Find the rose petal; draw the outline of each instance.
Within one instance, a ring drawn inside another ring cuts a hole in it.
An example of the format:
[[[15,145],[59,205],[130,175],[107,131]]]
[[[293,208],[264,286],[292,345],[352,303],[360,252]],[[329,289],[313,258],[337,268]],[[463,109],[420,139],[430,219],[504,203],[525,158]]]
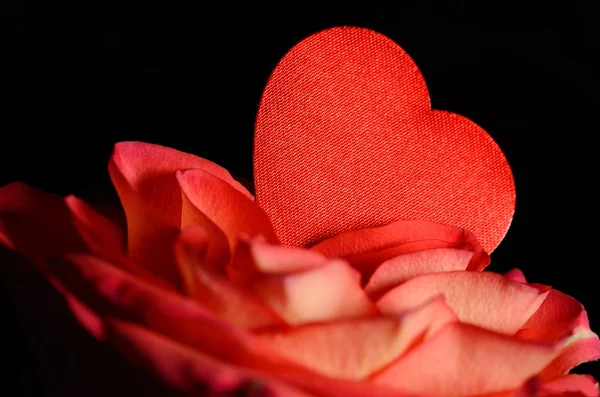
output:
[[[543,373],[544,379],[550,379],[564,374],[573,368],[582,363],[600,359],[600,341],[597,335],[590,330],[587,314],[582,304],[573,298],[559,291],[550,289],[546,298],[538,309],[515,335],[521,339],[552,343],[559,341],[569,336],[562,347],[559,355]]]
[[[332,260],[319,266],[302,271],[286,274],[278,274],[258,273],[242,283],[255,293],[290,325],[298,325],[304,323],[330,320],[358,316],[376,312],[377,310],[360,286],[360,275],[343,260]],[[256,269],[262,265],[254,265]]]
[[[578,327],[585,327],[589,329],[589,323],[583,305],[574,298],[554,289],[551,289],[542,304],[538,309],[528,320],[523,326],[523,332],[528,329],[527,333],[533,331],[538,327],[558,324],[565,325],[571,328],[571,331]]]
[[[20,182],[15,182],[0,188],[0,243],[11,249],[19,251],[30,259],[42,259],[49,256],[75,251],[87,251],[87,247],[80,237],[77,229],[74,225],[71,214],[62,197],[36,189]]]
[[[175,285],[179,285],[181,281],[174,263],[172,251],[173,243],[179,232],[182,216],[182,193],[176,178],[176,171],[196,168],[205,170],[228,183],[251,199],[252,196],[221,167],[207,160],[169,148],[138,142],[122,142],[116,144],[109,163],[109,173],[122,203],[126,215],[128,228],[128,244],[129,254],[141,265]]]
[[[567,339],[561,347],[561,352],[540,374],[541,379],[552,379],[567,374],[570,370],[583,363],[598,360],[600,359],[600,341],[597,335],[591,331],[587,330],[580,330]]]
[[[448,396],[465,396],[489,393],[517,388],[530,377],[536,374],[548,364],[556,353],[554,347],[519,340],[469,325],[460,323],[453,323],[447,325],[425,343],[421,344],[402,358],[373,378],[374,383],[401,387],[410,392]]]
[[[178,343],[153,332],[130,323],[109,319],[107,321],[110,339],[116,346],[132,360],[177,390],[183,392],[187,395],[203,395],[207,393],[250,395],[254,393],[258,395],[299,397],[308,395],[300,390],[266,376],[258,374],[248,370],[237,368]]]
[[[127,230],[128,254],[134,262],[180,289],[182,281],[173,257],[172,248],[174,242],[179,233],[179,221],[175,224],[171,223],[161,215],[159,211],[144,201],[142,197],[136,193],[117,165],[120,162],[116,160],[109,163],[109,173],[122,203],[127,219]],[[181,205],[181,197],[177,202],[172,204],[176,207]]]
[[[124,254],[125,239],[123,230],[110,220],[97,212],[87,203],[73,196],[68,196],[65,201],[73,217],[74,223],[82,238],[86,243],[92,253],[105,259],[114,264],[127,270],[136,276],[163,288],[169,289],[173,289],[173,286],[141,268]]]
[[[457,315],[460,321],[503,333],[514,334],[529,318],[542,302],[544,294],[535,288],[509,280],[502,276],[491,272],[446,272],[429,274],[416,277],[393,289],[381,298],[376,304],[383,313],[395,313],[407,311],[438,295],[442,294],[446,299],[447,303]]]
[[[208,160],[170,148],[141,142],[121,142],[116,144],[110,162],[110,167],[118,170],[132,190],[146,203],[152,207],[170,223],[179,223],[180,217],[180,192],[176,178],[176,172],[189,169],[202,169],[227,183],[247,197],[253,199],[252,195],[239,183],[233,179],[227,170]]]
[[[317,253],[306,249],[269,244],[261,240],[242,237],[236,246],[232,260],[228,267],[228,273],[231,279],[240,282],[248,278],[255,276],[255,273],[260,273],[276,275],[298,272],[314,268],[323,265],[328,262],[328,259]]]
[[[287,330],[262,332],[256,336],[267,343],[279,353],[290,360],[298,363],[330,377],[347,379],[362,380],[385,366],[399,357],[418,341],[422,341],[426,334],[433,333],[443,325],[457,319],[453,312],[444,304],[443,299],[437,299],[414,311],[400,316],[374,317],[305,325]]]
[[[567,375],[545,383],[539,376],[535,376],[529,379],[517,389],[499,392],[489,393],[482,395],[476,397],[558,397],[598,397],[598,391],[596,382],[591,376],[579,375]]]
[[[504,278],[505,277],[513,281],[524,283],[527,283],[524,273],[519,269],[515,268],[504,274]]]
[[[372,298],[380,297],[394,287],[416,276],[429,273],[464,270],[466,269],[473,255],[472,251],[450,248],[439,248],[435,249],[419,251],[399,256],[382,263],[375,271],[366,285],[365,290]]]
[[[126,387],[137,395],[147,396],[166,396],[160,384],[155,380],[135,369],[123,360],[111,347],[98,342],[88,335],[74,319],[69,310],[68,303],[72,310],[74,306],[72,300],[59,294],[39,271],[32,272],[25,264],[26,258],[0,246],[0,275],[7,305],[8,312],[3,312],[3,332],[8,327],[9,333],[4,332],[5,338],[12,335],[11,328],[20,333],[16,339],[6,339],[8,343],[16,344],[13,356],[10,348],[3,351],[4,360],[17,359],[12,365],[18,365],[36,377],[32,378],[42,396],[72,396],[103,397],[114,394]],[[7,387],[6,382],[13,383],[6,376],[5,370],[3,395],[12,396],[22,395]],[[92,324],[88,321],[86,327],[90,332]],[[15,379],[19,384],[23,379]],[[23,395],[37,395],[27,393]]]
[[[91,336],[100,341],[104,341],[106,337],[106,334],[103,320],[94,312],[73,295],[67,292],[63,292],[66,301],[72,314],[79,323]]]
[[[593,377],[586,375],[571,374],[558,378],[554,379],[545,383],[541,387],[543,391],[541,394],[545,396],[555,396],[562,395],[566,393],[579,393],[584,396],[591,397],[597,397],[599,394],[598,385]]]
[[[119,318],[145,326],[176,340],[225,359],[242,364],[256,367],[283,368],[285,363],[269,354],[268,349],[258,343],[248,334],[217,318],[211,313],[191,300],[138,279],[98,258],[81,254],[73,254],[62,260],[53,261],[50,266],[53,276],[57,278],[67,291],[96,313],[103,317],[109,316]]]
[[[74,223],[81,236],[90,248],[92,252],[114,263],[122,262],[125,256],[125,247],[126,243],[124,233],[117,225],[94,210],[90,205],[72,195],[65,198],[65,202],[71,213],[75,221]]]
[[[339,257],[347,260],[362,273],[364,277],[368,278],[380,264],[395,257],[417,251],[441,248],[452,248],[469,250],[474,253],[466,269],[481,271],[489,264],[489,256],[485,252],[471,233],[463,229],[422,220],[402,220],[382,227],[361,229],[342,233],[310,248],[331,258]]]
[[[177,179],[181,188],[185,195],[194,206],[221,229],[227,236],[231,247],[235,246],[238,236],[242,233],[251,236],[263,236],[269,242],[277,243],[278,241],[267,215],[256,203],[224,181],[206,171],[197,169],[177,173]],[[182,224],[189,224],[183,219]]]
[[[274,376],[323,397],[369,397],[375,394],[379,397],[406,397],[407,395],[396,390],[374,385],[332,379],[309,372],[287,362],[270,351],[269,347],[252,338],[251,335],[217,319],[194,302],[137,279],[102,260],[88,255],[70,255],[66,261],[52,263],[51,268],[64,285],[68,287],[68,292],[84,303],[88,314],[92,311],[98,319],[105,319],[107,315],[112,319],[118,319],[151,329],[158,334],[220,360],[258,371],[267,376]],[[150,348],[154,345],[142,343],[142,347]],[[106,334],[105,323],[101,334]],[[160,352],[155,358],[161,359]]]
[[[409,397],[409,395],[396,390],[374,385],[332,379],[313,373],[298,371],[273,371],[269,372],[239,367],[214,358],[148,330],[129,323],[108,319],[109,335],[114,344],[130,358],[154,373],[158,377],[167,381],[172,386],[189,394],[195,391],[200,395],[205,395],[207,386],[215,392],[226,392],[239,395],[284,396],[297,397],[311,395],[325,397],[370,397],[374,395],[381,397]]]
[[[182,216],[181,229],[194,228],[200,228],[208,235],[207,240],[206,252],[204,256],[204,262],[205,266],[209,267],[215,271],[225,273],[226,266],[229,262],[231,257],[230,246],[226,234],[191,202],[187,195],[182,190]]]
[[[231,283],[222,275],[207,266],[203,265],[207,235],[200,227],[183,230],[175,246],[178,262],[181,267],[190,271],[182,270],[183,274],[189,273],[189,295],[222,319],[242,328],[252,329],[285,324],[276,314],[253,296],[238,288]]]

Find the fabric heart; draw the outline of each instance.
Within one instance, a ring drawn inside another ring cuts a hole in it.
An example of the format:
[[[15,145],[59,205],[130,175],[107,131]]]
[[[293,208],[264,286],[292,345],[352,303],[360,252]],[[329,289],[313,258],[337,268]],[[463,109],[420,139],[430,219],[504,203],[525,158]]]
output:
[[[385,225],[397,220],[422,219],[460,227],[472,231],[486,251],[492,252],[501,241],[509,228],[515,208],[515,190],[512,172],[500,148],[482,128],[464,117],[448,112],[431,109],[428,91],[422,75],[409,55],[389,38],[368,29],[349,27],[339,27],[317,33],[302,41],[284,56],[271,75],[260,103],[255,130],[254,166],[257,202],[267,212],[282,243],[297,246],[311,246],[327,238],[349,230]]]

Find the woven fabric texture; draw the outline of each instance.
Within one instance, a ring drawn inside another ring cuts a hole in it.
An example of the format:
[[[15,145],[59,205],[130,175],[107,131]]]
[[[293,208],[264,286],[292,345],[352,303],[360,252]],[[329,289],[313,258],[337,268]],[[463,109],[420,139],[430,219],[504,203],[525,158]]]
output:
[[[500,148],[484,130],[473,122],[456,114],[431,109],[428,91],[422,75],[413,61],[401,47],[383,35],[364,28],[342,27],[322,31],[303,40],[287,53],[273,71],[262,96],[255,125],[254,166],[256,197],[259,204],[268,214],[283,245],[308,246],[345,231],[361,228],[381,226],[400,219],[424,219],[464,228],[473,232],[486,251],[493,251],[506,234],[513,216],[515,205],[515,187],[510,167]]]

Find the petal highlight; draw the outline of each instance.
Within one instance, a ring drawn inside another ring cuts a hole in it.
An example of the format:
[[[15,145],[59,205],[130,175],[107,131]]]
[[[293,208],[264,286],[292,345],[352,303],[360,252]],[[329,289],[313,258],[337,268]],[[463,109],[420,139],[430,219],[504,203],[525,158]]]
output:
[[[257,275],[244,283],[289,324],[296,326],[304,323],[325,321],[374,314],[377,310],[360,286],[360,275],[345,262],[341,260],[334,260],[315,268],[299,272],[282,275]]]
[[[236,246],[232,260],[227,269],[230,278],[236,282],[241,282],[258,274],[279,275],[283,275],[308,270],[323,265],[328,262],[328,259],[317,253],[306,249],[269,244],[262,239],[242,237]]]
[[[468,266],[473,255],[473,251],[451,248],[440,248],[436,249],[418,251],[407,254],[401,255],[382,263],[375,271],[365,287],[365,291],[372,297],[380,297],[394,287],[412,278],[423,274],[447,271],[452,271],[465,270]]]
[[[363,380],[374,372],[379,370],[398,358],[416,343],[422,341],[427,335],[432,334],[446,323],[457,320],[453,312],[444,304],[443,299],[437,299],[414,311],[400,316],[371,317],[305,325],[287,330],[262,332],[256,335],[261,340],[288,359],[330,377],[344,379]]]
[[[542,302],[544,293],[533,287],[509,280],[502,276],[491,272],[460,272],[450,272],[434,273],[416,277],[393,289],[382,297],[376,304],[383,313],[395,313],[407,311],[438,295],[443,295],[447,303],[457,315],[461,322],[475,325],[498,332],[509,334],[515,334]]]

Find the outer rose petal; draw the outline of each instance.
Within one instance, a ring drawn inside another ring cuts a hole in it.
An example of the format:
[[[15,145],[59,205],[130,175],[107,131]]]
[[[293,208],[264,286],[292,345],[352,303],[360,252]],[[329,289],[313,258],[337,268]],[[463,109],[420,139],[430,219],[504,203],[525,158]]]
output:
[[[74,224],[79,231],[81,237],[85,241],[91,252],[127,270],[136,276],[157,285],[167,289],[173,289],[173,286],[141,268],[127,257],[124,252],[125,240],[123,230],[110,220],[97,212],[90,205],[79,199],[73,196],[68,196],[65,201],[73,217]]]
[[[424,250],[398,256],[383,263],[377,268],[365,287],[365,291],[372,297],[380,297],[392,288],[416,276],[424,274],[446,271],[456,271],[466,269],[473,255],[472,251],[450,248],[437,248],[439,249]]]
[[[289,397],[309,397],[307,393],[263,374],[256,373],[246,369],[237,368],[178,343],[153,332],[130,323],[107,319],[110,340],[133,361],[138,363],[177,390],[192,396],[215,395],[257,395]]]
[[[412,312],[399,316],[360,318],[333,322],[310,324],[282,331],[271,331],[259,333],[257,337],[267,343],[285,357],[289,359],[330,377],[360,380],[364,379],[399,357],[417,342],[421,342],[425,336],[433,333],[449,322],[456,321],[456,315],[444,304],[443,299],[437,299]]]
[[[12,249],[17,250],[30,259],[42,259],[49,256],[56,255],[71,251],[87,251],[87,248],[74,224],[71,214],[62,197],[36,189],[22,183],[16,182],[0,188],[0,243]]]
[[[116,144],[109,165],[109,173],[121,200],[127,218],[129,253],[140,264],[176,285],[181,282],[175,268],[171,250],[172,245],[180,229],[182,212],[181,193],[176,177],[176,171],[195,168],[203,169],[228,183],[243,194],[253,198],[242,185],[235,181],[225,169],[207,160],[169,148],[140,142],[123,142]]]
[[[442,294],[446,299],[447,304],[454,310],[460,321],[503,333],[514,334],[540,305],[544,297],[543,293],[535,288],[509,280],[502,276],[491,272],[444,272],[418,276],[395,288],[382,297],[376,304],[383,313],[396,313],[409,310],[438,295]]]
[[[600,359],[600,341],[595,333],[588,330],[580,330],[567,340],[562,347],[560,355],[549,364],[540,375],[544,379],[552,379],[567,374],[570,370],[583,363]]]
[[[243,328],[259,328],[276,325],[281,326],[285,324],[276,314],[253,296],[238,288],[227,280],[224,275],[218,273],[208,266],[204,266],[205,256],[204,246],[208,245],[206,233],[200,227],[193,227],[183,231],[175,246],[178,263],[182,268],[182,274],[189,274],[188,288],[188,295],[190,296],[224,320]]]
[[[141,142],[121,142],[116,144],[110,161],[110,168],[116,168],[130,187],[143,201],[152,207],[168,221],[174,224],[180,221],[180,193],[176,178],[176,172],[189,169],[201,169],[226,182],[252,200],[253,197],[242,185],[233,179],[227,170],[208,160],[170,148]]]
[[[397,256],[423,250],[442,248],[453,248],[470,250],[474,253],[466,269],[481,271],[489,264],[490,260],[488,256],[471,233],[463,229],[422,220],[401,220],[382,227],[361,229],[342,233],[310,248],[331,258],[337,257],[346,259],[367,278],[371,275],[380,264]]]
[[[519,332],[522,335],[542,330],[546,326],[550,325],[556,328],[561,328],[563,333],[550,340],[557,340],[557,338],[562,338],[565,334],[570,333],[579,327],[589,328],[589,323],[583,305],[574,298],[554,289],[551,289],[543,303],[533,315],[528,320],[523,326],[523,330]]]
[[[580,375],[572,374],[557,378],[552,380],[541,385],[542,393],[539,393],[546,396],[558,396],[567,393],[579,393],[584,396],[591,397],[595,397],[599,395],[598,387],[597,383],[593,377],[586,375]]]
[[[24,344],[19,343],[18,349],[26,347],[28,351],[20,351],[23,360],[21,364],[26,366],[26,371],[35,375],[36,386],[40,386],[44,396],[71,396],[104,397],[112,395],[126,387],[145,397],[166,395],[159,382],[148,375],[134,368],[109,346],[99,343],[87,334],[73,318],[63,298],[38,271],[32,272],[27,265],[27,259],[17,253],[0,246],[0,282],[9,304],[14,305],[14,309],[3,313],[4,324],[17,327],[22,333],[19,338]],[[22,395],[6,389],[1,395],[11,396]],[[8,356],[3,356],[7,360],[12,359],[9,348]]]
[[[224,181],[206,171],[198,169],[177,173],[177,180],[183,192],[193,205],[219,227],[227,235],[230,246],[234,246],[240,233],[252,236],[264,236],[268,242],[278,243],[278,240],[266,214],[256,203]],[[187,223],[183,218],[182,223]]]
[[[83,201],[71,195],[65,198],[65,203],[71,212],[75,222],[74,223],[81,236],[90,248],[93,253],[106,259],[114,263],[121,263],[125,256],[126,239],[122,230],[110,220],[96,212],[93,208]]]
[[[483,394],[476,397],[571,397],[598,397],[598,390],[596,382],[591,376],[581,375],[567,375],[545,383],[539,376],[535,376],[529,379],[518,388],[513,390]]]
[[[232,362],[248,366],[281,370],[287,366],[286,362],[273,355],[263,346],[242,330],[222,321],[193,301],[145,282],[130,275],[100,259],[87,255],[69,255],[66,260],[52,262],[50,266],[52,273],[70,295],[74,296],[88,308],[102,317],[115,317],[150,328],[171,338]]]
[[[373,378],[374,383],[402,387],[409,392],[448,396],[465,396],[489,393],[517,388],[530,377],[536,374],[550,362],[556,353],[554,347],[519,340],[469,325],[460,323],[454,323],[446,326],[425,343],[416,348]]]
[[[127,219],[128,253],[134,262],[178,288],[181,288],[182,280],[175,263],[172,251],[173,244],[179,233],[179,223],[175,224],[169,223],[157,210],[147,203],[133,190],[128,181],[113,161],[109,165],[109,173],[122,203]],[[173,206],[181,206],[181,197]]]
[[[161,335],[198,353],[212,355],[215,359],[229,361],[231,365],[243,367],[269,377],[273,376],[323,397],[371,397],[374,393],[379,397],[407,397],[396,390],[370,384],[340,381],[305,371],[275,354],[268,346],[254,339],[251,335],[213,317],[192,301],[162,290],[133,277],[97,258],[85,255],[72,255],[69,262],[55,263],[52,267],[54,273],[68,289],[67,293],[77,297],[78,301],[84,304],[84,310],[75,309],[80,321],[93,330],[102,329],[95,334],[106,335],[106,323],[98,324],[103,318],[108,317],[134,323],[142,327],[146,327]],[[154,346],[142,343],[141,349],[150,349]],[[160,347],[154,359],[161,360]],[[160,343],[160,339],[153,339],[155,343]],[[110,333],[109,337],[114,337],[114,333]],[[83,319],[82,311],[87,318]],[[131,343],[130,348],[136,347]]]
[[[564,374],[581,363],[600,359],[600,341],[597,335],[590,330],[587,314],[581,304],[573,298],[552,288],[543,303],[516,335],[519,339],[547,342],[556,342],[569,336],[562,348],[560,355],[542,373],[543,379],[550,379]]]

